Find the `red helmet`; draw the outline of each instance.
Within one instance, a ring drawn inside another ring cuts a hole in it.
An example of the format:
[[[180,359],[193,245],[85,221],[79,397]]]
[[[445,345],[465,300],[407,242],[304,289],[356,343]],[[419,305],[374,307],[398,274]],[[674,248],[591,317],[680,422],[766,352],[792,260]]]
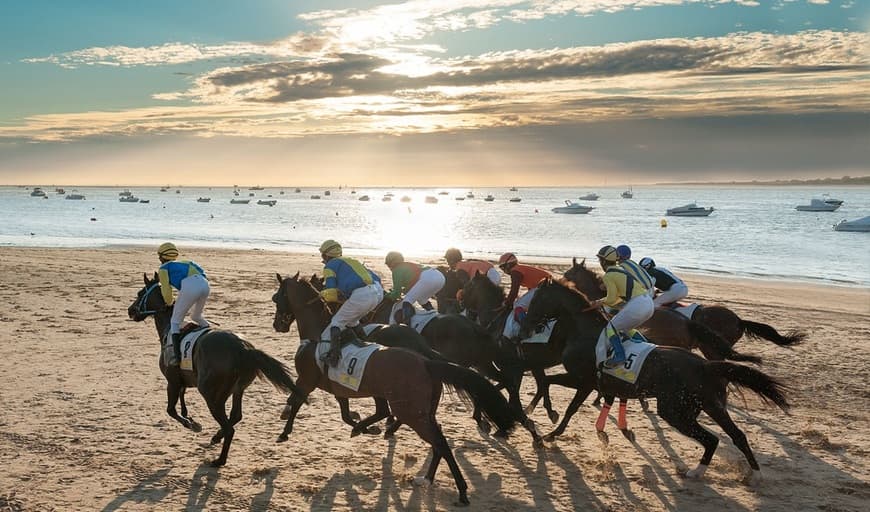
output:
[[[502,267],[511,265],[510,266],[514,265],[518,263],[518,259],[514,253],[509,252],[502,254],[498,261],[498,266]]]

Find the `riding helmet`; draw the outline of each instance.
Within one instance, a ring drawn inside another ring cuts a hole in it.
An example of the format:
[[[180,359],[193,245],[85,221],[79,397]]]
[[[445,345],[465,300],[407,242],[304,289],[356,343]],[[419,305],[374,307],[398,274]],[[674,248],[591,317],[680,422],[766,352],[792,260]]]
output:
[[[334,240],[330,239],[323,242],[320,247],[320,254],[331,257],[342,257],[342,248],[340,244]]]
[[[462,260],[463,258],[462,254],[460,250],[456,248],[449,248],[445,253],[444,258],[449,264],[453,264],[458,262]]]
[[[629,246],[623,244],[616,247],[616,252],[619,259],[624,260],[631,258],[631,250]]]
[[[614,247],[610,245],[603,246],[598,252],[597,256],[599,259],[606,262],[615,263],[618,261],[617,251]]]
[[[385,259],[385,263],[388,267],[392,268],[393,266],[398,264],[404,262],[404,256],[399,252],[395,251],[391,251],[386,255]]]
[[[167,260],[174,260],[179,256],[179,251],[173,243],[169,242],[165,242],[159,246],[157,253],[160,258]]]
[[[653,259],[648,257],[644,257],[639,261],[639,265],[645,269],[648,270],[655,267],[655,263]]]
[[[518,260],[515,254],[510,252],[502,254],[498,261],[498,265],[501,267],[518,264]]]

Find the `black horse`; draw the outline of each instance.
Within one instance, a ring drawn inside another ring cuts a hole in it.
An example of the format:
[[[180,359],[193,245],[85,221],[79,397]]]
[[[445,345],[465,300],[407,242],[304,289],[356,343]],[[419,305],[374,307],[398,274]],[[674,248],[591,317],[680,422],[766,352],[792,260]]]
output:
[[[744,454],[756,477],[760,469],[744,434],[728,415],[726,387],[730,383],[751,389],[766,402],[771,401],[787,413],[789,406],[785,394],[786,388],[782,383],[753,368],[728,362],[708,361],[684,349],[673,347],[658,347],[649,354],[636,382],[631,384],[598,371],[596,364],[595,350],[599,335],[608,322],[600,311],[590,308],[590,300],[566,280],[541,282],[523,323],[524,330],[550,318],[558,318],[573,325],[574,330],[563,355],[563,366],[576,381],[578,390],[558,428],[547,437],[551,439],[563,432],[568,422],[591,391],[597,387],[603,394],[623,398],[656,397],[658,415],[683,434],[694,439],[703,445],[705,450],[698,466],[687,473],[687,477],[701,477],[707,468],[718,445],[718,438],[697,422],[697,417],[702,410],[729,435],[735,444]]]
[[[443,266],[436,267],[445,276],[445,283],[435,296],[437,303],[437,309],[439,313],[446,314],[458,314],[462,312],[461,304],[457,297],[457,293],[462,290],[463,286],[470,278],[466,272],[453,270]]]
[[[220,426],[220,430],[211,438],[211,445],[223,441],[220,456],[212,462],[212,466],[221,466],[226,463],[228,452],[235,433],[234,427],[242,418],[242,399],[244,391],[256,377],[265,378],[283,392],[297,392],[297,388],[286,366],[231,332],[223,330],[210,330],[201,335],[192,351],[193,371],[182,370],[178,367],[166,367],[162,355],[162,342],[159,366],[167,381],[167,413],[185,427],[199,433],[201,426],[189,417],[183,398],[185,388],[195,386],[205,400],[211,413]],[[128,317],[139,323],[150,316],[154,317],[159,340],[165,339],[169,329],[173,307],[165,304],[156,273],[153,280],[144,275],[144,286],[128,309]],[[231,393],[233,397],[231,413],[227,418],[225,404]],[[180,398],[182,403],[181,416],[176,412],[176,405]]]

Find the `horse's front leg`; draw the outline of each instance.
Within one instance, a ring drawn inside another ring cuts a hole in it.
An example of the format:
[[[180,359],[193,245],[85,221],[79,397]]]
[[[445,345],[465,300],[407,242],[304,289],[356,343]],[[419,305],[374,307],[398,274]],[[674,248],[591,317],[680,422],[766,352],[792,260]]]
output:
[[[183,415],[181,417],[177,412],[176,407],[180,398],[183,394],[184,389],[183,384],[178,380],[172,379],[167,381],[167,407],[166,411],[168,415],[177,421],[183,426],[195,432],[201,431],[201,426]]]
[[[191,425],[191,429],[195,432],[201,431],[201,425],[189,416],[188,411],[186,404],[185,397],[186,387],[182,386],[179,393],[179,397],[181,412],[180,411],[181,417],[185,418],[189,421]]]
[[[305,401],[304,399],[296,397],[294,392],[288,395],[287,404],[281,414],[281,418],[286,420],[285,426],[282,432],[276,441],[278,443],[286,442],[289,438],[289,435],[292,431],[295,418],[299,410]]]
[[[354,437],[362,433],[373,435],[378,435],[381,433],[381,429],[373,424],[391,416],[391,412],[387,400],[380,398],[374,398],[376,406],[376,410],[374,414],[359,421],[356,426],[352,429],[351,437]]]
[[[349,399],[344,397],[334,396],[340,408],[341,417],[344,422],[352,427],[356,427],[359,419],[359,414],[355,413],[351,413],[349,406]]]

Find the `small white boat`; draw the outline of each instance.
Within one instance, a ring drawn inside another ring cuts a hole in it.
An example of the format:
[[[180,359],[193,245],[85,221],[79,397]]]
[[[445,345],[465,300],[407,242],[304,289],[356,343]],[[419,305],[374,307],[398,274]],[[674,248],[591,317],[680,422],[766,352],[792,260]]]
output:
[[[322,196],[314,194],[316,195],[310,195],[310,199],[314,199],[317,200],[322,198],[320,197]]]
[[[514,197],[509,199],[509,202],[513,202],[518,203],[516,202],[520,202],[523,200],[519,197]]]
[[[202,203],[206,203],[210,202],[211,198],[207,197],[199,197],[196,201]]]
[[[35,197],[46,197],[46,193],[40,188],[39,187],[35,187],[31,193],[30,196]]]
[[[130,203],[137,203],[139,202],[139,198],[135,196],[131,195],[127,195],[119,197],[119,201],[121,202]]]
[[[386,195],[382,197],[382,202],[391,202],[392,200],[392,196],[390,195]]]
[[[435,204],[439,202],[438,201],[437,197],[431,196],[426,196],[425,201],[425,203],[431,204]]]
[[[367,195],[363,195],[358,198],[359,201],[369,201],[370,199],[371,198]]]
[[[270,200],[258,200],[257,204],[259,205],[274,206],[277,202],[277,200],[272,199]]]
[[[583,196],[579,197],[579,200],[584,201],[595,201],[601,197],[597,194],[595,193],[590,193]]]
[[[838,209],[841,206],[838,204],[830,204],[826,202],[822,199],[813,198],[809,205],[798,205],[795,209],[799,211],[822,212],[832,212]]]
[[[571,214],[585,214],[589,212],[595,208],[583,205],[566,200],[565,203],[566,206],[552,208],[552,212],[556,213]]]
[[[844,219],[839,223],[834,225],[833,228],[835,231],[854,232],[870,232],[870,215],[865,217],[851,221],[847,221]]]
[[[515,187],[511,187],[509,190],[510,191],[512,191],[515,192],[519,190]]]
[[[493,195],[489,194],[484,199],[484,201],[489,202],[491,202],[495,200],[495,198]]]
[[[472,192],[468,192],[466,195],[466,198],[470,199],[474,199],[475,196],[474,195]]]
[[[694,202],[686,205],[666,210],[666,216],[673,216],[696,217],[705,217],[710,215],[714,210],[713,206],[706,208],[697,206]]]
[[[449,195],[449,192],[447,191],[441,191],[437,194],[440,195]]]
[[[632,199],[633,197],[633,192],[631,187],[629,187],[629,189],[621,193],[621,198]]]
[[[404,203],[411,202],[412,198],[409,196],[404,196],[399,200]]]
[[[250,200],[251,199],[231,199],[230,202],[230,204],[249,204]]]

